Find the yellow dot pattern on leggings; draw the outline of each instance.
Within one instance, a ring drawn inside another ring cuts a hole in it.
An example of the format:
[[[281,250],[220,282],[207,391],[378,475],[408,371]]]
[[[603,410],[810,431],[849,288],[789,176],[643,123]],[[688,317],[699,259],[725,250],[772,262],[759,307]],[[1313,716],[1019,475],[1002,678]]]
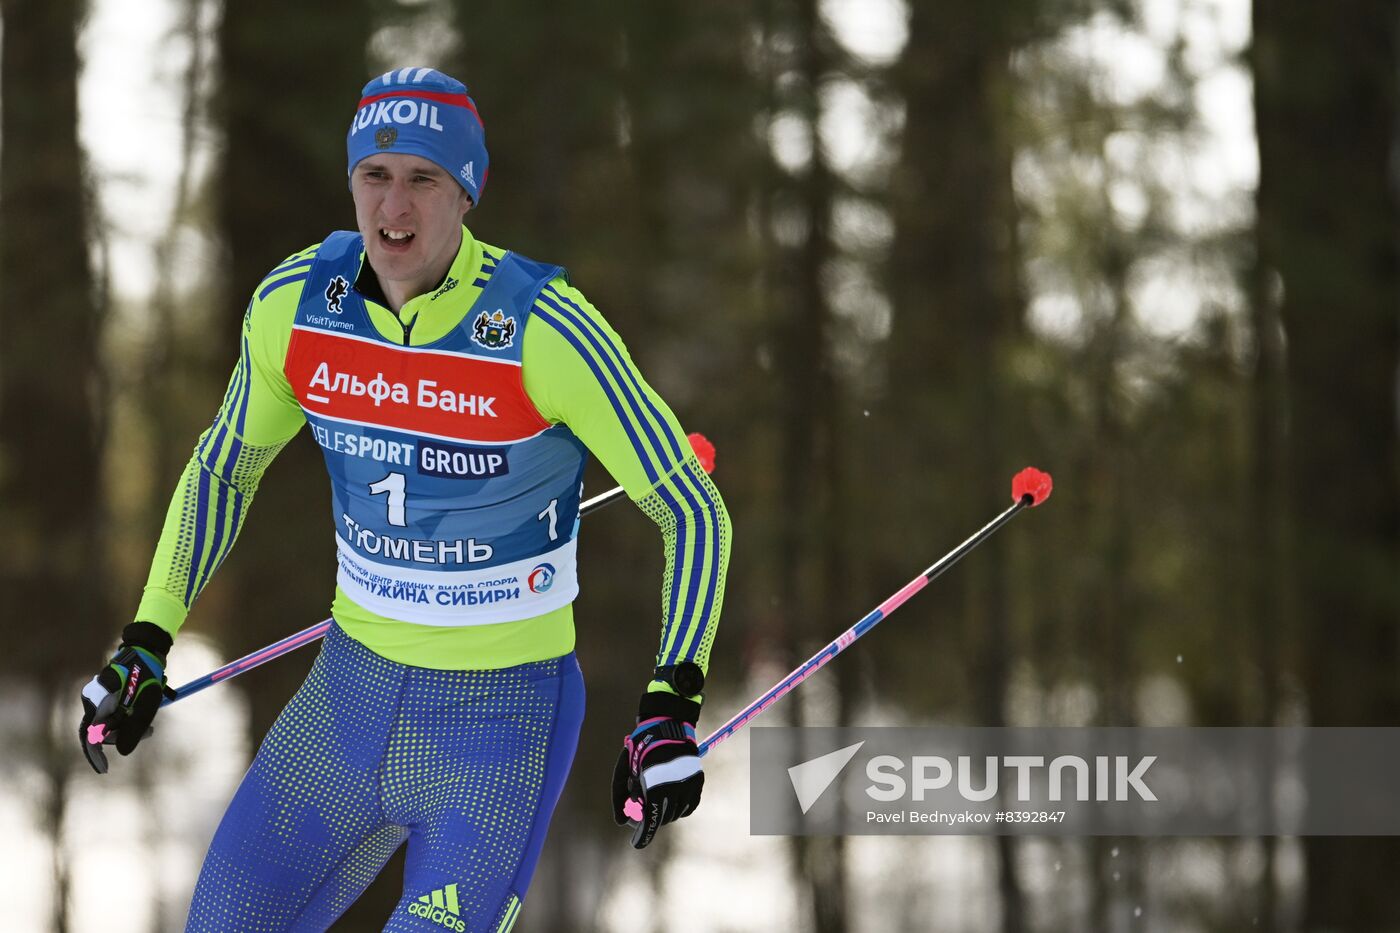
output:
[[[455,883],[459,921],[469,930],[493,928],[516,893],[517,875],[539,820],[548,820],[554,799],[541,803],[561,700],[582,706],[581,682],[573,695],[564,689],[562,672],[572,656],[490,671],[444,671],[410,667],[382,658],[333,627],[309,676],[270,730],[216,833],[197,885],[187,931],[324,930],[358,897],[405,838],[409,845],[404,895],[385,930],[442,930],[442,922],[408,911],[421,896]]]
[[[479,671],[465,679],[452,672],[412,669],[413,689],[406,691],[384,760],[383,789],[385,810],[392,820],[413,824],[421,835],[423,858],[409,869],[431,879],[431,887],[455,881],[464,913],[494,916],[511,878],[502,876],[501,864],[517,866],[526,848],[545,776],[550,735],[554,726],[559,661],[545,661],[497,671]]]

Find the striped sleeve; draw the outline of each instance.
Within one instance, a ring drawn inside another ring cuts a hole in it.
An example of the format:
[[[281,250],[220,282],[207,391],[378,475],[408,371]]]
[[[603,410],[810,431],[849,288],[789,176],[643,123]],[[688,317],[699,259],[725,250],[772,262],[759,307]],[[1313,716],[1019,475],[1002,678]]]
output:
[[[731,528],[721,495],[698,462],[674,414],[644,380],[617,334],[577,290],[557,279],[541,293],[525,331],[523,376],[528,395],[548,420],[567,424],[662,531],[666,567],[662,590],[662,634],[656,662],[659,666],[691,661],[705,670],[722,606]],[[670,690],[654,681],[650,690]]]
[[[259,285],[244,317],[239,356],[213,425],[201,435],[172,498],[135,619],[152,622],[174,635],[180,629],[192,604],[231,550],[263,473],[273,458],[297,432],[305,420],[281,369],[296,305],[310,262],[288,269],[301,254],[284,262]]]

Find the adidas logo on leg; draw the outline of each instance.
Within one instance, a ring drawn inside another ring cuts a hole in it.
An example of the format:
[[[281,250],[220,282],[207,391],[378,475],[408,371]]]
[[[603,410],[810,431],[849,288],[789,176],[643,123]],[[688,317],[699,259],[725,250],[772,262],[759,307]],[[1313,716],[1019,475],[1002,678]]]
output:
[[[427,919],[457,933],[465,933],[466,928],[465,923],[461,921],[456,882],[422,896],[408,905],[408,911],[411,915]]]

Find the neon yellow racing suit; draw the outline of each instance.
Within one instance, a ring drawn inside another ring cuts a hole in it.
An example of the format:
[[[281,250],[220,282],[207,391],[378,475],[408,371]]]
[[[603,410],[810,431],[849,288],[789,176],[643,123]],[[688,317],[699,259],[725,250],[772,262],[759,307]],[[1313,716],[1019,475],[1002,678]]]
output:
[[[662,591],[662,631],[657,665],[693,662],[705,671],[721,608],[729,553],[730,522],[720,494],[698,463],[675,416],[639,374],[620,338],[578,290],[559,274],[542,289],[523,328],[518,372],[528,401],[544,425],[563,425],[594,454],[663,533],[666,567]],[[258,285],[244,318],[240,359],[214,424],[202,436],[174,494],[136,616],[177,634],[192,604],[232,547],[265,468],[308,420],[307,404],[288,379],[295,321],[306,290],[315,288],[318,302],[323,284],[308,281],[321,243],[286,258]],[[388,660],[424,668],[475,670],[498,669],[568,654],[576,641],[571,602],[531,616],[483,624],[423,624],[367,607],[359,591],[349,592],[342,575],[331,610],[338,625],[354,639]],[[361,253],[355,281],[326,284],[325,301],[338,305],[345,288],[362,303],[379,341],[402,347],[429,347],[462,326],[508,253],[478,241],[463,227],[461,248],[438,290],[409,300],[395,316]],[[315,440],[328,450],[345,439],[313,424]],[[450,445],[439,444],[435,454],[446,463]],[[493,325],[485,308],[477,327]],[[671,690],[658,679],[648,689]],[[349,538],[357,530],[347,515]]]

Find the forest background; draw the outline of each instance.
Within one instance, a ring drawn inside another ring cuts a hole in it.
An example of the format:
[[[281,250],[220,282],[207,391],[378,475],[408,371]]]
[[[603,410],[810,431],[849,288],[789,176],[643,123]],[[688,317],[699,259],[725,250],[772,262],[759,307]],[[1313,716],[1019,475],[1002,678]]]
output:
[[[78,694],[135,606],[172,486],[222,396],[249,292],[280,259],[352,223],[343,139],[362,83],[392,66],[434,64],[466,80],[484,117],[492,156],[490,191],[468,220],[479,238],[568,266],[688,428],[711,436],[736,536],[704,725],[714,725],[1004,506],[1010,474],[1030,462],[1056,475],[1053,502],[1002,533],[769,715],[769,723],[1035,725],[1394,725],[1400,721],[1400,515],[1396,165],[1399,2],[1255,0],[755,0],[477,4],[454,0],[145,0],[0,0],[0,593],[6,675],[0,685],[0,826],[7,930],[179,930],[203,850],[253,748],[307,669],[313,650],[283,659],[162,714],[154,738],[102,779],[87,771],[74,741]],[[640,930],[664,914],[682,931],[1400,930],[1400,841],[1388,839],[759,838],[747,835],[747,738],[715,754],[702,809],[638,855],[611,824],[605,801],[614,754],[655,651],[662,555],[654,525],[624,505],[590,518],[583,532],[578,648],[590,690],[579,754],[519,931]],[[314,443],[299,439],[271,467],[237,547],[197,606],[170,660],[176,684],[326,616],[333,569],[326,482]],[[396,861],[335,929],[378,930],[399,893]],[[613,485],[595,465],[589,492]]]

